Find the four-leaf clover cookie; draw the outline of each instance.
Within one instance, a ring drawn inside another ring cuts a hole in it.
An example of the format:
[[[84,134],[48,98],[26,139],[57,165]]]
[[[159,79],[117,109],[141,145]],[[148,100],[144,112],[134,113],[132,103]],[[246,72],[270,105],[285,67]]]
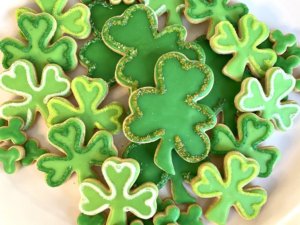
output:
[[[242,217],[248,220],[253,219],[257,216],[261,208],[265,203],[267,199],[267,194],[265,190],[259,187],[244,187],[247,185],[259,174],[259,166],[255,160],[246,158],[238,152],[230,152],[225,156],[224,163],[224,168],[225,172],[224,179],[215,165],[211,163],[205,163],[199,166],[198,177],[194,178],[192,182],[192,186],[194,193],[202,198],[218,198],[208,209],[205,214],[206,218],[210,221],[221,225],[225,225],[232,205]]]
[[[37,112],[40,112],[43,118],[47,119],[49,115],[47,107],[47,103],[52,97],[59,96],[65,96],[69,95],[70,89],[70,83],[61,68],[57,65],[48,65],[44,68],[39,82],[39,80],[33,64],[25,60],[19,60],[12,65],[9,70],[3,72],[0,76],[0,87],[6,91],[22,97],[21,99],[12,100],[1,105],[0,110],[1,117],[7,119],[15,117],[20,117],[25,122],[24,129],[28,129],[35,121]]]
[[[155,213],[157,209],[157,205],[156,200],[158,196],[158,189],[153,183],[146,183],[132,190],[131,189],[139,174],[140,170],[138,162],[132,159],[120,159],[115,157],[111,157],[104,162],[101,168],[104,179],[107,184],[108,188],[105,185],[94,179],[88,179],[81,183],[80,188],[81,198],[80,207],[80,211],[84,214],[92,216],[100,213],[108,209],[110,210],[106,224],[111,224],[126,225],[127,217],[127,212],[130,212],[139,218],[144,219],[150,219]]]
[[[106,131],[99,131],[93,135],[93,136],[84,146],[85,136],[85,124],[80,120],[75,118],[71,118],[63,123],[52,126],[48,134],[48,139],[51,144],[64,154],[63,156],[52,154],[46,154],[39,158],[37,165],[39,170],[44,172],[47,176],[46,180],[49,186],[55,187],[60,185],[67,181],[73,173],[77,174],[79,183],[85,179],[98,177],[91,167],[96,166],[100,166],[107,158],[118,155],[115,147],[114,147],[112,135]]]
[[[176,174],[172,160],[172,151],[175,150],[180,157],[186,161],[191,163],[195,163],[199,162],[207,156],[210,148],[210,142],[208,136],[204,133],[216,124],[216,117],[212,110],[205,105],[197,104],[197,102],[205,97],[211,89],[213,84],[213,75],[208,66],[198,61],[192,61],[186,58],[183,54],[172,52],[164,55],[158,60],[155,70],[155,75],[156,87],[144,87],[132,93],[129,102],[131,113],[124,121],[123,128],[126,137],[133,142],[140,143],[144,143],[153,142],[160,139],[154,158],[156,165],[166,172],[173,175]]]
[[[204,54],[200,46],[195,43],[185,41],[187,33],[185,28],[183,26],[175,25],[166,27],[165,29],[158,33],[158,24],[157,17],[151,9],[141,3],[128,8],[121,16],[114,17],[108,20],[104,25],[102,32],[102,38],[106,45],[114,51],[123,56],[117,65],[115,75],[118,83],[133,90],[141,87],[150,86],[154,87],[154,78],[153,76],[155,64],[161,55],[174,51],[183,53],[190,59],[204,61]]]
[[[265,80],[265,90],[262,86],[258,79],[254,78],[248,78],[243,81],[242,85],[241,90],[235,99],[235,104],[238,109],[243,112],[258,112],[261,117],[271,121],[275,124],[278,129],[282,130],[286,130],[292,126],[294,118],[299,114],[300,110],[300,106],[293,101],[287,100],[284,99],[293,91],[296,83],[295,77],[285,73],[282,69],[278,68],[272,68],[266,73]]]
[[[277,59],[277,55],[273,49],[261,49],[257,47],[268,38],[270,32],[268,27],[263,23],[256,19],[253,15],[247,14],[240,19],[238,27],[239,31],[239,35],[232,24],[227,21],[222,21],[216,26],[215,33],[211,38],[210,41],[211,46],[214,51],[220,54],[233,54],[232,58],[223,69],[224,74],[234,80],[241,81],[246,67],[248,65],[252,73],[257,76],[262,77],[266,74],[264,73],[275,64]]]
[[[34,0],[42,12],[48,13],[54,17],[57,23],[57,28],[55,32],[54,38],[55,40],[61,37],[66,34],[79,39],[84,39],[88,37],[91,31],[90,18],[90,11],[88,7],[82,3],[78,3],[66,11],[63,11],[69,0]],[[21,8],[17,10],[17,15],[20,16],[24,13],[29,12],[36,12],[29,8]]]
[[[56,64],[62,67],[64,71],[69,71],[73,69],[77,66],[77,58],[76,56],[77,44],[71,37],[63,37],[54,42],[51,42],[57,28],[57,24],[54,18],[50,15],[46,13],[36,14],[38,15],[28,12],[22,14],[18,19],[18,25],[26,41],[25,43],[11,38],[6,38],[0,41],[0,50],[4,55],[3,61],[2,63],[4,68],[8,69],[14,62],[21,59],[25,59],[33,63],[37,71],[39,78],[43,69],[47,64]]]
[[[279,158],[280,154],[277,148],[273,147],[259,147],[258,145],[265,141],[269,137],[273,134],[274,130],[273,124],[267,120],[261,118],[254,114],[250,113],[246,113],[241,115],[238,119],[238,139],[236,139],[234,135],[230,129],[226,126],[222,124],[218,124],[213,130],[213,134],[211,140],[211,149],[212,153],[217,154],[225,154],[230,151],[238,151],[247,157],[255,159],[258,163],[260,167],[259,177],[266,177],[270,175],[275,164]]]

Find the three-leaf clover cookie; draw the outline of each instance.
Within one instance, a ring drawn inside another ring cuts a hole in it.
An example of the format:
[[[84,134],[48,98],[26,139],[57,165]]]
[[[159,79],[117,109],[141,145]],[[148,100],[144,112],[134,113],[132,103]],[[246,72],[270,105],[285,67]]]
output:
[[[4,171],[8,174],[12,174],[16,171],[18,163],[23,157],[24,155],[24,150],[22,147],[18,146],[13,146],[8,149],[6,149],[2,147],[0,147],[0,161],[3,165],[3,167]]]
[[[260,49],[258,46],[268,38],[270,32],[268,27],[263,23],[256,19],[253,15],[248,14],[240,18],[238,28],[239,34],[231,23],[227,21],[220,22],[216,27],[215,34],[211,37],[210,42],[212,49],[219,54],[233,54],[232,58],[223,69],[224,74],[236,81],[241,81],[246,67],[248,65],[252,73],[257,76],[262,77],[266,74],[264,73],[275,64],[277,59],[277,55],[273,49]]]
[[[133,142],[140,143],[146,143],[153,142],[160,139],[154,158],[156,165],[167,173],[174,175],[175,171],[172,159],[172,151],[175,150],[180,157],[186,161],[192,163],[200,162],[207,156],[210,148],[210,142],[208,136],[204,133],[213,127],[216,121],[216,117],[212,110],[205,105],[197,104],[197,102],[205,97],[211,90],[213,83],[213,75],[209,67],[199,61],[192,61],[188,59],[181,53],[172,52],[164,55],[158,60],[155,70],[155,75],[156,87],[146,87],[139,89],[132,93],[129,102],[131,113],[125,120],[123,126],[126,137]]]
[[[153,11],[142,3],[129,8],[120,16],[114,17],[108,20],[104,25],[102,32],[103,42],[114,51],[123,56],[119,62],[118,62],[115,75],[118,83],[133,90],[141,87],[150,86],[154,86],[154,79],[153,75],[155,64],[161,55],[174,51],[183,53],[190,59],[204,61],[204,54],[200,46],[194,43],[184,42],[187,34],[186,30],[183,26],[175,25],[166,27],[164,30],[158,33],[158,24],[157,17]]]
[[[96,79],[89,78],[85,76],[80,76],[73,79],[71,85],[72,92],[78,104],[78,107],[74,106],[70,101],[64,98],[52,98],[48,104],[48,108],[50,113],[48,119],[48,123],[52,125],[55,124],[60,123],[66,120],[71,117],[75,117],[81,119],[84,123],[86,127],[86,139],[89,139],[93,134],[95,129],[106,130],[112,133],[116,133],[120,131],[121,127],[120,118],[123,112],[123,108],[117,103],[111,103],[100,109],[98,108],[107,95],[108,93],[108,86],[106,82],[100,78]]]
[[[70,89],[70,83],[61,68],[57,65],[47,65],[44,69],[41,75],[40,82],[39,80],[33,64],[25,60],[19,60],[12,65],[9,70],[3,72],[0,76],[0,87],[6,91],[22,97],[21,99],[13,100],[4,103],[0,108],[0,113],[2,118],[9,119],[15,117],[20,117],[25,122],[24,129],[29,129],[35,120],[37,112],[40,112],[42,116],[46,119],[48,118],[49,114],[47,107],[47,103],[50,98],[57,96],[65,96],[69,95]]]
[[[102,214],[98,214],[94,216],[89,216],[81,213],[77,219],[77,225],[104,225],[106,224],[104,215]]]
[[[212,153],[217,154],[225,154],[231,151],[238,151],[247,157],[255,159],[258,163],[260,167],[259,177],[266,177],[270,175],[275,164],[279,158],[280,154],[277,148],[273,147],[260,147],[258,146],[274,133],[274,127],[272,123],[267,120],[261,118],[254,114],[250,113],[246,113],[241,115],[238,119],[238,138],[236,139],[234,135],[230,129],[226,126],[222,124],[218,124],[213,130],[213,134],[211,140],[211,149]]]
[[[47,153],[47,150],[40,148],[39,145],[38,141],[37,141],[34,139],[29,139],[24,145],[25,154],[21,161],[22,166],[28,166],[32,164],[35,161],[41,156]]]
[[[14,62],[21,59],[25,59],[33,63],[37,71],[38,76],[40,76],[43,69],[47,64],[56,64],[62,67],[65,72],[74,69],[77,65],[77,58],[76,56],[77,44],[71,37],[63,37],[54,42],[51,42],[57,27],[55,19],[50,15],[46,13],[37,14],[37,15],[27,12],[22,14],[18,19],[18,25],[26,41],[24,43],[15,39],[10,38],[6,38],[0,41],[0,51],[3,52],[4,56],[2,64],[4,68],[8,69]]]
[[[0,119],[0,140],[1,142],[6,141],[10,141],[14,144],[17,145],[21,145],[25,142],[27,138],[25,133],[22,131],[24,126],[24,122],[19,118],[14,117],[16,118],[12,118],[7,121],[3,119]]]
[[[184,0],[139,0],[142,2],[147,6],[154,10],[158,17],[159,16],[160,16],[166,13],[167,13],[167,20],[166,25],[182,24],[182,22],[181,15],[185,6],[185,4]]]
[[[48,139],[51,144],[63,153],[63,156],[52,154],[46,154],[39,158],[37,165],[39,170],[45,172],[47,176],[46,180],[49,186],[55,187],[60,185],[67,181],[73,173],[76,173],[78,177],[78,181],[81,182],[85,179],[90,178],[95,178],[96,174],[91,167],[96,166],[100,166],[107,158],[117,155],[117,151],[113,143],[112,135],[106,131],[99,131],[93,135],[93,136],[84,146],[85,134],[85,124],[80,120],[75,118],[71,118],[63,123],[52,126],[48,134]]]
[[[80,206],[80,211],[84,214],[93,216],[102,212],[108,209],[110,210],[106,225],[107,224],[127,225],[127,212],[130,212],[139,218],[144,219],[149,219],[154,215],[157,209],[156,200],[158,196],[158,191],[156,186],[151,183],[146,183],[132,190],[131,189],[139,174],[140,170],[138,162],[132,159],[120,159],[115,157],[111,157],[104,162],[101,168],[105,182],[107,183],[108,187],[94,179],[86,179],[80,186],[81,199]]]
[[[63,11],[69,0],[34,0],[35,2],[41,10],[41,11],[49,14],[54,17],[57,23],[57,29],[54,36],[55,40],[61,37],[66,34],[79,39],[84,39],[88,37],[91,31],[90,18],[90,12],[88,7],[82,3],[78,3],[66,11]],[[17,16],[19,16],[26,12],[30,12],[37,13],[33,9],[27,8],[21,8],[17,10]]]
[[[281,55],[285,53],[289,47],[290,47],[294,46],[297,42],[296,36],[292,34],[288,34],[284,35],[280,30],[274,30],[276,31],[272,31],[270,35],[270,39],[274,44],[273,43],[273,48],[278,55]]]
[[[265,190],[259,187],[244,187],[247,185],[259,174],[259,166],[255,160],[246,158],[238,152],[230,152],[225,156],[224,163],[224,168],[225,172],[224,179],[215,165],[211,163],[205,163],[199,166],[198,177],[194,178],[192,182],[192,187],[195,194],[202,198],[215,198],[217,199],[208,209],[205,214],[206,218],[210,221],[220,225],[225,225],[232,205],[242,217],[248,220],[253,219],[257,216],[261,208],[265,203],[267,199],[267,194]]]
[[[235,100],[235,104],[238,109],[243,112],[258,112],[261,117],[271,121],[275,124],[278,129],[282,130],[286,130],[291,127],[294,119],[300,112],[300,106],[296,103],[285,99],[293,90],[295,86],[296,82],[294,77],[285,73],[282,69],[278,68],[272,68],[266,73],[265,80],[265,91],[260,82],[255,78],[248,78],[243,81],[240,93],[236,96]]]
[[[215,32],[215,28],[218,23],[222,21],[227,21],[235,25],[236,25],[239,19],[244,15],[248,13],[248,9],[246,5],[241,3],[237,4],[229,4],[229,0],[186,0],[185,14],[189,22],[198,24],[203,22],[209,20],[210,24],[208,29],[207,36],[209,39]]]

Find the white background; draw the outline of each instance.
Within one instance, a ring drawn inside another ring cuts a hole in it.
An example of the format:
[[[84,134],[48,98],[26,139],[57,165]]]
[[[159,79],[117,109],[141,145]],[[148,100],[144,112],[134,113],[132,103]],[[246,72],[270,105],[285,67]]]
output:
[[[6,175],[0,168],[0,225],[75,225],[78,214],[79,214],[78,207],[79,198],[77,182],[75,177],[63,185],[57,188],[48,187],[44,180],[45,176],[35,168],[35,165],[19,170],[15,175]],[[295,121],[295,126],[286,133],[276,133],[272,138],[268,140],[268,144],[274,145],[280,148],[282,153],[281,159],[276,166],[272,175],[265,179],[257,179],[254,183],[259,184],[267,189],[269,196],[268,202],[257,219],[253,221],[249,222],[242,220],[235,211],[231,215],[228,224],[235,225],[239,224],[246,225],[273,225],[277,224],[282,225],[300,225],[300,140],[299,136],[300,132],[300,117]],[[250,7],[250,12],[266,23],[273,29],[279,28],[284,32],[290,32],[296,34],[300,41],[300,0],[242,0]],[[25,6],[34,6],[33,1],[27,0],[1,0],[0,7],[0,38],[11,36],[18,37],[15,16],[15,8]],[[46,128],[41,119],[40,119],[37,125],[30,131],[30,135],[39,139],[44,147],[52,149],[46,141]],[[121,98],[123,102],[126,98],[126,90],[114,90],[109,99],[116,99]],[[189,40],[197,36],[199,32],[199,26],[191,26]],[[11,96],[3,92],[0,92],[0,103],[8,100]],[[117,147],[122,148],[123,143],[122,138],[118,137],[115,139]],[[83,74],[86,72],[81,68],[72,74]],[[292,97],[300,102],[299,94],[294,94]]]

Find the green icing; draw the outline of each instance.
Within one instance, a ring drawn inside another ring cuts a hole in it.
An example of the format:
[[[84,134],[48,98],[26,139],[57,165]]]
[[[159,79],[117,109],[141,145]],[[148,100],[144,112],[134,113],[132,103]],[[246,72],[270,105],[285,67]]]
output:
[[[104,225],[106,224],[104,215],[100,214],[94,216],[90,216],[82,214],[80,214],[77,220],[77,225]]]
[[[79,3],[76,4],[72,7],[65,11],[64,10],[69,0],[34,0],[42,12],[48,13],[55,18],[57,24],[57,28],[55,32],[54,39],[57,39],[61,37],[66,34],[79,39],[84,39],[88,37],[91,31],[90,18],[90,12],[88,7],[83,4]],[[19,8],[17,11],[17,17],[21,16],[23,13],[30,12],[35,12],[34,10],[27,8]]]
[[[237,4],[229,4],[229,0],[186,0],[185,14],[188,20],[192,23],[201,23],[205,21],[209,20],[210,24],[208,30],[207,36],[208,38],[212,37],[215,32],[215,28],[218,23],[222,21],[228,21],[233,24],[236,25],[239,19],[244,15],[248,13],[248,9],[246,5],[241,3]]]
[[[215,33],[210,40],[211,47],[216,52],[220,54],[233,54],[232,59],[227,63],[223,69],[224,74],[234,80],[241,81],[246,67],[248,65],[252,73],[257,76],[263,77],[268,69],[272,67],[276,63],[277,55],[273,49],[261,49],[257,47],[269,37],[269,29],[265,24],[256,19],[253,15],[248,14],[239,19],[239,35],[232,24],[227,21],[220,22],[216,27]]]
[[[117,65],[116,72],[116,76],[117,82],[124,86],[134,90],[140,87],[150,86],[154,86],[153,74],[155,65],[160,56],[166,53],[173,51],[180,52],[186,55],[189,59],[204,61],[204,53],[198,44],[185,42],[186,34],[186,30],[183,26],[175,25],[166,27],[164,30],[158,33],[158,22],[155,13],[149,8],[144,5],[140,4],[138,5],[134,5],[126,10],[121,16],[112,18],[107,21],[104,26],[102,32],[103,42],[114,51],[123,56]]]
[[[274,44],[273,43],[273,48],[278,55],[280,55],[284,54],[287,50],[288,48],[293,46],[297,43],[296,36],[292,34],[289,34],[285,35],[279,30],[274,30],[276,31],[272,31],[270,35],[270,39]]]
[[[40,148],[38,143],[37,141],[33,139],[29,139],[24,145],[25,154],[24,158],[21,161],[22,166],[28,166],[32,164],[35,161],[41,156],[47,153],[48,152],[44,149]]]
[[[211,163],[205,163],[200,166],[198,172],[198,177],[194,178],[192,182],[192,186],[194,193],[202,198],[218,198],[209,208],[206,212],[205,215],[208,220],[219,225],[225,225],[231,208],[233,205],[235,208],[242,217],[248,220],[253,219],[258,215],[261,208],[265,203],[267,199],[267,194],[265,190],[259,187],[244,187],[247,185],[259,174],[259,166],[255,160],[245,158],[244,156],[237,152],[230,152],[225,156],[224,163],[224,170],[225,172],[224,179],[216,167],[216,166]]]
[[[0,141],[11,141],[13,144],[20,145],[26,142],[26,134],[22,131],[24,124],[24,122],[19,118],[12,118],[7,121],[3,119],[0,119]]]
[[[95,129],[106,130],[112,133],[118,133],[121,129],[121,125],[120,118],[123,112],[123,109],[121,105],[117,103],[111,103],[107,105],[100,109],[98,108],[107,95],[108,93],[108,86],[106,82],[100,78],[96,79],[89,78],[85,76],[80,76],[73,79],[71,85],[72,92],[78,104],[78,107],[74,106],[70,101],[64,98],[52,98],[48,104],[48,108],[50,113],[48,119],[48,123],[52,125],[55,124],[60,123],[72,117],[80,118],[84,123],[86,127],[86,139],[89,139],[93,134]]]
[[[185,6],[185,4],[184,0],[142,0],[143,3],[149,7],[154,10],[158,17],[159,16],[160,16],[166,13],[167,13],[167,20],[166,24],[167,26],[177,24],[181,25],[183,24],[182,22],[181,15],[183,10]]]
[[[37,14],[37,15],[27,12],[19,16],[18,21],[18,25],[23,35],[27,42],[25,43],[19,41],[11,38],[6,38],[0,41],[0,51],[2,51],[4,55],[3,61],[2,63],[4,68],[8,68],[16,61],[20,59],[25,59],[32,62],[37,70],[37,74],[40,75],[45,66],[50,63],[57,64],[62,67],[65,72],[74,69],[77,65],[77,59],[76,55],[77,45],[73,39],[69,37],[63,37],[51,44],[50,43],[56,30],[57,25],[55,19],[50,15],[46,13]]]
[[[123,157],[128,158],[132,158],[136,160],[140,163],[141,168],[141,172],[136,182],[136,186],[137,185],[150,181],[156,184],[160,190],[166,183],[169,179],[171,182],[171,191],[174,201],[178,203],[194,203],[195,199],[190,195],[186,189],[183,184],[185,181],[188,182],[194,177],[196,176],[198,167],[203,162],[197,163],[189,163],[182,159],[174,151],[172,154],[172,161],[174,165],[175,175],[169,175],[157,167],[153,160],[155,156],[155,152],[158,144],[157,142],[150,143],[141,145],[133,143],[128,146],[123,154]]]
[[[265,78],[265,91],[260,82],[255,78],[248,78],[243,81],[242,86],[240,93],[236,96],[235,100],[235,104],[238,109],[243,112],[258,112],[261,117],[271,121],[275,124],[278,129],[282,130],[286,130],[292,126],[294,118],[299,114],[300,110],[300,106],[293,102],[285,99],[293,90],[295,86],[296,82],[295,78],[285,73],[282,69],[278,68],[272,68],[266,73]]]
[[[208,136],[204,133],[216,124],[216,117],[211,109],[205,105],[196,104],[197,102],[205,97],[209,92],[213,85],[213,75],[209,67],[198,61],[192,61],[186,58],[183,54],[174,52],[163,55],[158,61],[155,70],[155,74],[156,88],[146,87],[139,89],[132,94],[129,101],[130,108],[132,113],[125,120],[123,126],[125,135],[130,140],[137,143],[143,143],[152,142],[161,139],[157,147],[154,160],[157,166],[169,174],[175,175],[175,171],[172,159],[172,152],[174,148],[178,155],[186,161],[192,163],[199,162],[207,157],[210,147],[210,142]]]
[[[4,171],[8,174],[12,174],[16,171],[17,167],[16,168],[18,161],[20,161],[21,160],[24,154],[24,150],[22,147],[16,146],[14,146],[7,149],[0,147],[0,161],[3,165]]]
[[[87,178],[96,177],[95,173],[92,169],[93,166],[100,166],[106,158],[117,155],[117,151],[113,144],[113,139],[111,134],[105,131],[100,131],[94,134],[87,144],[84,147],[85,131],[85,124],[80,120],[75,118],[71,118],[63,123],[51,127],[48,135],[48,139],[51,144],[64,154],[63,156],[52,154],[45,154],[39,159],[37,165],[39,170],[47,174],[46,179],[49,186],[55,187],[60,185],[67,181],[74,172],[77,174],[79,183],[80,182]]]
[[[103,184],[96,180],[90,179],[85,180],[80,186],[81,199],[80,206],[80,211],[87,215],[96,215],[108,209],[110,210],[106,225],[107,224],[127,225],[127,217],[126,212],[129,211],[139,218],[144,219],[149,219],[154,215],[157,209],[156,200],[158,196],[158,191],[156,186],[151,183],[146,183],[131,191],[131,189],[139,174],[140,170],[138,162],[132,159],[121,159],[113,157],[106,160],[101,167],[102,173],[109,189]]]
[[[50,98],[57,96],[64,96],[69,95],[70,87],[70,83],[61,68],[57,65],[48,65],[44,68],[39,81],[33,64],[25,60],[19,60],[12,64],[11,68],[0,75],[0,87],[6,91],[23,98],[12,100],[1,105],[0,109],[0,113],[3,118],[8,119],[15,117],[20,117],[25,122],[24,129],[27,129],[32,126],[36,118],[37,111],[46,119],[49,115],[47,104]]]
[[[274,127],[272,123],[255,115],[255,114],[246,113],[241,115],[238,119],[238,138],[236,139],[234,135],[230,129],[226,126],[222,124],[218,124],[213,130],[213,134],[211,140],[211,149],[212,153],[217,154],[225,154],[230,151],[238,151],[247,157],[255,159],[258,163],[260,167],[259,177],[266,177],[270,175],[275,164],[279,158],[280,154],[276,147],[260,147],[258,146],[274,133]]]

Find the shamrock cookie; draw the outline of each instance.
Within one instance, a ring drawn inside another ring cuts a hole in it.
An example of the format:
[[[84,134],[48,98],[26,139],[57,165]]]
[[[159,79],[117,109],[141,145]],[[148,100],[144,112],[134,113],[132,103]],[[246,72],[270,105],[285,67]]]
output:
[[[35,14],[27,12],[21,15],[18,19],[18,25],[27,43],[24,43],[14,39],[8,38],[1,40],[0,45],[0,51],[2,51],[4,55],[3,61],[2,63],[4,68],[9,68],[16,60],[25,59],[33,63],[37,71],[38,76],[40,76],[43,69],[47,64],[56,64],[62,67],[64,71],[69,71],[73,69],[77,66],[77,59],[76,55],[77,45],[73,39],[69,37],[63,37],[56,41],[50,44],[56,30],[57,26],[55,19],[47,13]]]
[[[259,147],[258,145],[265,141],[269,137],[273,134],[274,130],[273,124],[267,120],[261,118],[251,113],[246,113],[241,115],[238,119],[238,139],[236,139],[234,135],[228,127],[222,124],[218,124],[213,130],[213,134],[211,140],[211,149],[212,153],[217,154],[225,154],[230,151],[238,151],[247,157],[255,159],[258,163],[260,167],[259,177],[266,177],[270,175],[275,164],[279,158],[280,154],[277,148],[273,147]]]
[[[158,33],[158,22],[155,13],[149,8],[144,5],[140,4],[129,8],[120,16],[112,18],[105,23],[102,33],[103,40],[108,47],[119,54],[123,56],[117,65],[116,72],[116,79],[118,83],[133,90],[141,87],[150,86],[154,86],[154,81],[153,74],[155,65],[160,56],[166,53],[174,51],[183,53],[190,59],[204,61],[204,55],[202,49],[197,44],[185,42],[186,34],[186,29],[182,26],[176,25],[167,27],[162,31]]]
[[[132,159],[120,159],[115,157],[111,157],[104,162],[101,168],[104,178],[108,186],[108,190],[105,185],[94,179],[86,179],[80,186],[81,199],[80,206],[80,211],[84,214],[92,216],[100,213],[108,209],[110,210],[106,224],[113,224],[126,225],[128,211],[132,213],[139,218],[144,219],[149,219],[154,215],[157,209],[156,199],[158,196],[158,191],[156,186],[151,183],[146,183],[133,190],[131,188],[139,175],[140,169],[138,162]]]
[[[158,17],[159,16],[160,16],[166,13],[167,13],[167,20],[166,24],[167,26],[177,24],[182,25],[181,15],[185,7],[185,3],[184,0],[139,0],[147,6],[154,10]]]
[[[47,153],[47,151],[46,150],[39,147],[38,141],[37,141],[34,139],[29,139],[24,145],[25,155],[23,159],[21,161],[22,166],[28,166],[32,164],[34,162],[41,156]]]
[[[80,120],[75,118],[71,118],[63,123],[51,127],[48,135],[48,139],[51,144],[65,155],[61,156],[53,154],[44,154],[38,161],[37,166],[39,170],[47,174],[47,178],[46,180],[49,186],[55,187],[60,185],[67,181],[74,172],[78,175],[78,181],[81,182],[87,178],[93,178],[97,176],[92,169],[93,166],[100,166],[106,158],[117,155],[117,151],[113,144],[113,139],[111,134],[105,131],[100,131],[94,134],[85,146],[84,144],[85,134],[85,124]]]
[[[108,86],[106,82],[101,79],[95,79],[89,78],[85,76],[80,76],[73,79],[71,85],[72,92],[78,104],[78,107],[74,106],[70,101],[64,98],[54,98],[50,100],[48,104],[48,108],[50,113],[48,119],[48,123],[52,125],[55,124],[60,123],[66,120],[71,117],[75,117],[81,119],[84,123],[86,127],[86,140],[92,137],[94,132],[95,128],[102,130],[106,130],[112,133],[116,133],[120,131],[121,127],[120,116],[122,115],[123,111],[122,107],[116,103],[111,103],[101,109],[98,108],[102,101],[104,100],[108,93]]]
[[[24,150],[22,147],[18,146],[13,146],[8,149],[6,149],[2,147],[0,147],[0,161],[3,165],[4,171],[8,174],[12,174],[16,171],[17,167],[17,163],[23,158],[24,154]]]
[[[279,30],[274,30],[276,31],[272,31],[270,35],[270,39],[274,44],[273,43],[273,48],[278,55],[280,55],[284,54],[287,50],[288,48],[293,46],[297,43],[296,36],[292,34],[289,34],[285,35]]]
[[[174,165],[175,175],[170,175],[158,168],[152,159],[155,157],[155,152],[159,142],[154,142],[140,145],[133,143],[128,146],[123,154],[123,158],[131,158],[137,160],[140,164],[141,168],[141,172],[136,182],[137,185],[141,184],[148,181],[155,183],[159,189],[163,188],[170,179],[171,183],[171,193],[173,198],[176,203],[194,203],[195,199],[188,192],[184,185],[184,182],[190,182],[192,178],[197,175],[197,171],[199,166],[202,162],[198,163],[189,163],[179,157],[179,155],[174,152],[172,154],[172,160]]]
[[[21,99],[14,100],[4,103],[0,108],[1,117],[8,119],[15,117],[20,117],[25,122],[24,129],[31,127],[35,120],[37,112],[40,112],[45,119],[49,116],[48,110],[46,105],[50,98],[57,96],[65,96],[69,95],[70,89],[70,84],[68,79],[64,74],[61,68],[56,65],[47,65],[42,72],[40,82],[39,81],[33,64],[25,60],[18,60],[10,68],[10,69],[0,74],[0,87],[6,91],[24,97]]]
[[[26,140],[26,134],[21,130],[23,130],[24,122],[19,118],[12,118],[7,121],[3,119],[0,119],[0,140],[1,142],[6,141],[10,141],[14,144],[18,145],[22,145]]]
[[[56,40],[66,34],[79,39],[84,39],[88,37],[91,31],[90,18],[90,12],[88,7],[82,3],[78,3],[66,11],[63,11],[69,0],[34,0],[42,12],[48,13],[54,17],[57,23],[57,28],[55,32],[54,39]],[[20,8],[17,12],[18,17],[27,12],[31,12],[36,13],[35,11],[29,8]]]
[[[209,20],[210,24],[208,30],[207,36],[208,38],[212,37],[215,32],[215,28],[218,23],[222,21],[227,21],[235,25],[236,25],[239,19],[244,15],[248,13],[248,9],[246,5],[240,3],[238,4],[229,4],[230,0],[186,0],[185,14],[189,22],[196,24]]]
[[[266,202],[267,198],[267,194],[265,190],[259,187],[244,187],[247,185],[259,174],[259,166],[255,160],[245,158],[244,156],[236,152],[230,152],[225,156],[224,165],[225,174],[224,179],[214,164],[210,163],[205,163],[199,166],[198,177],[194,178],[192,182],[193,192],[202,198],[218,198],[208,209],[205,214],[206,218],[210,221],[222,225],[226,223],[232,205],[242,217],[248,220],[253,219],[258,215],[261,208]]]
[[[275,64],[277,59],[277,55],[273,49],[261,49],[257,47],[269,37],[269,29],[265,24],[257,20],[253,15],[247,14],[240,19],[238,27],[239,29],[239,36],[237,33],[233,25],[227,21],[220,22],[216,27],[215,33],[210,40],[210,45],[214,51],[220,54],[232,54],[234,55],[230,61],[226,65],[223,69],[223,73],[232,79],[237,81],[241,81],[246,67],[248,65],[252,73],[257,76],[262,77],[266,74],[264,73]]]
[[[282,69],[278,68],[272,68],[266,73],[265,80],[265,91],[260,82],[255,78],[248,78],[243,81],[242,86],[240,93],[236,96],[235,100],[235,104],[238,109],[243,112],[258,112],[261,117],[271,121],[275,124],[278,129],[282,130],[286,130],[292,126],[294,118],[299,114],[300,110],[300,106],[292,101],[284,100],[293,90],[295,86],[296,82],[294,77],[285,73]]]
[[[80,214],[77,220],[77,225],[104,225],[106,224],[105,220],[104,215],[100,214],[98,214],[94,216],[90,216],[82,214]]]
[[[204,133],[216,124],[216,117],[210,108],[205,105],[196,104],[197,102],[205,97],[210,91],[213,85],[213,75],[211,70],[204,64],[198,61],[192,61],[188,59],[181,53],[172,52],[164,55],[158,60],[155,70],[156,88],[147,87],[139,89],[131,94],[129,105],[132,113],[124,120],[123,129],[126,137],[133,142],[140,143],[146,143],[153,142],[160,139],[160,143],[157,147],[154,160],[157,166],[169,174],[175,175],[175,171],[172,159],[172,152],[174,148],[178,155],[186,161],[192,163],[197,163],[204,159],[208,154],[210,147],[210,142],[208,136]]]

